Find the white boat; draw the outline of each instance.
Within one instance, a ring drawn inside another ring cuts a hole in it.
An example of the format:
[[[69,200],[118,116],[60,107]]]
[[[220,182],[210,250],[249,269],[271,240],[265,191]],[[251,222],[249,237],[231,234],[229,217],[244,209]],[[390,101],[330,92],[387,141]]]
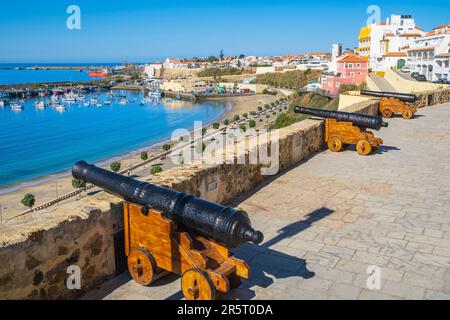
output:
[[[147,94],[151,97],[154,97],[159,98],[163,95],[162,94],[160,90],[154,90],[156,91],[151,91]]]
[[[35,107],[38,109],[45,109],[45,105],[44,101],[39,101],[35,103]]]
[[[110,105],[113,103],[111,101],[107,100],[103,103],[106,105]]]
[[[124,105],[128,104],[129,101],[126,99],[121,99],[119,103],[122,105]]]
[[[99,109],[100,107],[101,109],[102,105],[101,103],[97,103],[96,105]]]
[[[86,107],[89,107],[90,105],[90,103],[89,102],[85,102],[82,104]]]
[[[13,110],[20,111],[24,108],[23,107],[21,104],[14,103],[12,104],[11,105],[11,109]]]
[[[58,105],[56,108],[56,110],[62,112],[66,110],[66,107],[62,105]]]
[[[3,107],[1,108],[5,107],[5,102],[4,101],[0,101],[0,107]]]

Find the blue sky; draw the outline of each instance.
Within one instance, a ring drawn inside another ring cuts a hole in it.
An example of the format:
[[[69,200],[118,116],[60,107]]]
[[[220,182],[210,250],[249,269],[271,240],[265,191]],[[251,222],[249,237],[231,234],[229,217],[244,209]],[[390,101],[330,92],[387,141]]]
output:
[[[450,0],[396,1],[379,1],[349,0],[292,1],[286,0],[264,1],[211,0],[207,1],[147,0],[17,0],[13,1],[2,1],[0,12],[0,62],[145,62],[159,60],[168,56],[184,57],[217,55],[222,48],[226,55],[253,54],[259,55],[299,53],[307,51],[329,51],[332,43],[339,42],[350,49],[356,46],[359,27],[365,24],[367,17],[366,8],[373,3],[380,7],[383,22],[389,14],[412,14],[421,28],[428,30],[437,25],[450,22]],[[66,29],[67,6],[77,4],[81,9],[81,30],[70,30]]]

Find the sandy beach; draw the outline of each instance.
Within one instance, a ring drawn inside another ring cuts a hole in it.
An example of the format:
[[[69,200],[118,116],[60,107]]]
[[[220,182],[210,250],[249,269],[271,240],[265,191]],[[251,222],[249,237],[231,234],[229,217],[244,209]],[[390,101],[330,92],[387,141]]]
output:
[[[13,217],[27,209],[20,203],[25,194],[29,193],[34,195],[36,199],[36,205],[49,201],[57,197],[70,192],[74,190],[72,183],[72,178],[68,169],[67,171],[52,175],[47,176],[33,181],[25,181],[20,184],[0,189],[0,219],[3,220]],[[252,111],[257,111],[258,106],[263,106],[272,102],[282,97],[281,95],[276,96],[270,95],[259,95],[246,96],[222,97],[209,98],[206,100],[218,100],[233,104],[231,109],[223,114],[220,118],[215,120],[215,122],[223,122],[224,119],[230,119],[237,114],[249,113]],[[140,155],[141,151],[147,151],[150,157],[158,154],[162,152],[161,146],[168,141],[165,141],[137,150],[132,151],[117,157],[98,162],[97,164],[109,169],[109,164],[114,161],[120,161],[122,165],[122,169],[141,162]],[[148,164],[133,171],[133,175],[140,176],[148,176],[151,165],[160,164],[165,171],[175,165],[166,159]],[[44,210],[47,211],[53,209],[51,208]],[[211,128],[211,124],[207,127]],[[71,199],[65,201],[71,201]]]

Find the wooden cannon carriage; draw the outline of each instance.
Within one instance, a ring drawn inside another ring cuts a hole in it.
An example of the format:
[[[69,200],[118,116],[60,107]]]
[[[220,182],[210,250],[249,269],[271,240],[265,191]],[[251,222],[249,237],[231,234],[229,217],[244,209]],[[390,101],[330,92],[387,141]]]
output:
[[[391,118],[395,114],[401,114],[404,119],[412,119],[417,111],[417,108],[409,105],[408,103],[414,103],[417,99],[416,95],[412,94],[401,93],[391,92],[382,92],[366,90],[361,90],[361,94],[369,96],[380,97],[379,108],[379,112],[383,118]]]
[[[73,177],[95,185],[125,200],[124,209],[125,252],[129,271],[134,280],[141,285],[148,285],[170,272],[181,275],[181,288],[186,300],[214,300],[217,294],[225,294],[239,285],[242,279],[248,279],[250,275],[249,266],[243,261],[232,257],[229,250],[248,242],[258,244],[263,241],[263,234],[253,229],[248,216],[244,211],[218,204],[161,186],[157,186],[109,171],[80,161],[72,169]]]
[[[355,145],[356,151],[361,155],[368,155],[378,149],[379,145],[383,144],[383,140],[381,138],[377,138],[370,132],[353,125],[351,122],[339,122],[334,119],[326,119],[325,124],[325,141],[329,149],[334,152],[338,152],[342,150],[345,145]]]
[[[247,263],[231,256],[229,249],[215,242],[198,235],[192,235],[185,229],[174,222],[163,217],[161,212],[125,202],[124,206],[125,252],[127,257],[129,271],[134,280],[138,283],[145,286],[150,284],[171,272],[181,276],[181,289],[184,296],[187,300],[214,300],[217,294],[225,294],[240,284],[242,279],[249,279],[250,271]]]
[[[323,118],[325,118],[325,128],[324,133],[325,141],[329,149],[334,152],[338,152],[342,150],[345,145],[354,145],[358,154],[365,156],[376,150],[384,141],[380,138],[376,138],[372,132],[365,129],[370,128],[377,130],[389,124],[383,122],[381,117],[338,111],[324,110],[297,106],[293,109],[297,113],[307,114]]]

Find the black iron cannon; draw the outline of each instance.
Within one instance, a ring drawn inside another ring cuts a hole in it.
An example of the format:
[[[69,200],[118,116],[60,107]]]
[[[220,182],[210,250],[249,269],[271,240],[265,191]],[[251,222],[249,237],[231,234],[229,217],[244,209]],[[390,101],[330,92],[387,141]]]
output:
[[[72,172],[73,177],[95,185],[129,202],[151,209],[162,211],[164,216],[199,234],[212,239],[230,248],[237,247],[246,242],[261,243],[264,235],[259,231],[255,231],[252,227],[246,212],[218,204],[167,188],[144,182],[106,170],[81,161],[74,165]]]
[[[360,91],[361,95],[363,95],[370,96],[382,98],[394,98],[404,102],[414,103],[413,102],[417,101],[418,97],[414,94],[402,93],[395,92],[377,91],[366,90],[362,90]]]
[[[388,123],[384,122],[382,118],[378,116],[373,116],[354,113],[348,112],[325,110],[313,108],[307,108],[299,106],[294,107],[294,112],[299,113],[306,114],[326,119],[334,119],[338,121],[345,122],[351,122],[353,125],[364,128],[369,128],[373,129],[378,130],[382,127],[387,127]]]

